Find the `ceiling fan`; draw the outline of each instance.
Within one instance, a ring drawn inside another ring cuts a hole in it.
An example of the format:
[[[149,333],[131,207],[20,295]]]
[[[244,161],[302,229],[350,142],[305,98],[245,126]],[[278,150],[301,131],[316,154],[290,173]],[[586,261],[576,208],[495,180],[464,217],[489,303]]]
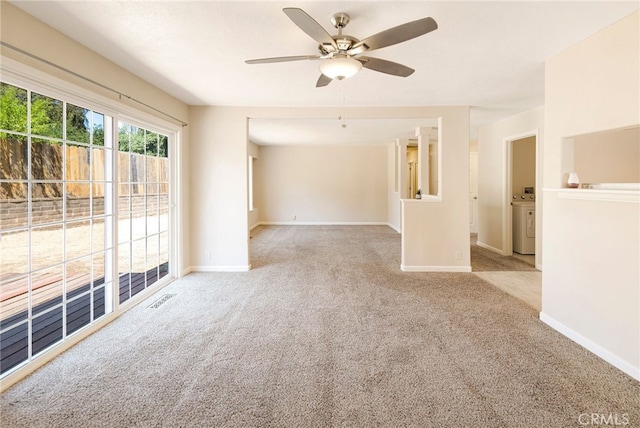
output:
[[[399,25],[371,36],[363,40],[343,34],[343,30],[350,21],[350,16],[343,12],[332,15],[331,22],[338,31],[337,35],[331,36],[323,27],[304,11],[298,8],[283,8],[284,13],[301,29],[308,35],[319,43],[319,55],[308,55],[280,57],[246,60],[246,64],[257,64],[307,60],[322,60],[319,67],[321,74],[315,87],[325,87],[334,79],[340,80],[353,76],[363,67],[379,72],[397,76],[406,77],[412,74],[415,70],[407,66],[386,60],[362,55],[364,53],[396,44],[412,39],[430,32],[438,28],[437,24],[433,18],[429,17]]]

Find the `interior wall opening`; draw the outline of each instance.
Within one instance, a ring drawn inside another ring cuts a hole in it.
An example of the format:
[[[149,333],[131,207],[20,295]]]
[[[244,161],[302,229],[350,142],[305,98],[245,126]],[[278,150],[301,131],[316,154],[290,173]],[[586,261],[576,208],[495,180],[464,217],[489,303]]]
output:
[[[509,154],[509,165],[506,185],[509,203],[506,239],[505,254],[513,256],[535,266],[536,241],[537,237],[536,230],[536,214],[537,170],[537,137],[535,134],[509,140],[507,149]]]

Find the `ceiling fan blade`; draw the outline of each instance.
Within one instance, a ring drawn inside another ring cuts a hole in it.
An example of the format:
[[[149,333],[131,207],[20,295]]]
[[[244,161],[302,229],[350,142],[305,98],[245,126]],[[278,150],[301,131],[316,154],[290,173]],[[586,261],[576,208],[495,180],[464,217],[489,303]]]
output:
[[[333,80],[329,77],[328,77],[323,74],[321,74],[316,84],[316,87],[323,87],[328,85]]]
[[[386,30],[369,37],[355,44],[348,52],[351,55],[382,48],[409,40],[435,30],[438,28],[436,21],[430,17],[425,18],[403,24]]]
[[[246,60],[245,63],[250,64],[275,63],[282,62],[296,61],[303,60],[316,60],[322,58],[318,55],[304,55],[300,56],[295,56],[277,57],[258,59]]]
[[[330,35],[321,25],[305,12],[301,9],[297,8],[284,8],[283,10],[286,15],[301,29],[308,35],[322,45],[332,45],[337,51],[337,47],[336,43]]]
[[[359,60],[363,65],[363,67],[376,71],[392,75],[403,77],[407,77],[412,74],[413,74],[415,70],[411,68],[401,64],[386,60],[372,57],[361,56],[355,59]]]

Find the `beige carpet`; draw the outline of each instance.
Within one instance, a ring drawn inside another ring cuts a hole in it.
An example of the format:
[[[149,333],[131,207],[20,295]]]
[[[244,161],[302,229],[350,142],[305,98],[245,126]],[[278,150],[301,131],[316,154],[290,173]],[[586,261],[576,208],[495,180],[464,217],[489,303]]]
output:
[[[640,384],[539,322],[533,310],[472,274],[404,273],[399,270],[400,236],[387,227],[297,227],[266,227],[251,239],[253,270],[246,273],[200,273],[186,276],[160,292],[177,294],[155,310],[141,304],[0,396],[0,426],[5,427],[372,427],[573,427],[582,413],[627,413],[631,426],[640,426]]]

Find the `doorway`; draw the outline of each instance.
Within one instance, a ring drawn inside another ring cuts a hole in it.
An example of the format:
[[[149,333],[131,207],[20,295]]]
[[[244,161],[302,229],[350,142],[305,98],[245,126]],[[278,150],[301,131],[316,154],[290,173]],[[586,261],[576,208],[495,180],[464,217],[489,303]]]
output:
[[[538,155],[538,131],[535,130],[504,139],[503,150],[503,177],[502,250],[485,248],[477,245],[472,234],[471,253],[472,271],[477,276],[525,303],[536,311],[541,311],[542,301],[541,289],[542,275],[539,262],[541,258],[540,250],[541,222],[538,214],[533,220],[534,236],[533,249],[532,254],[520,254],[514,251],[514,225],[513,205],[514,201],[528,202],[534,209],[542,203],[536,200],[536,192],[539,188]]]
[[[540,232],[536,226],[539,220],[536,211],[536,194],[538,189],[537,158],[537,133],[531,133],[507,139],[507,151],[506,198],[505,205],[506,209],[504,243],[505,254],[515,257],[536,267],[536,250]]]

